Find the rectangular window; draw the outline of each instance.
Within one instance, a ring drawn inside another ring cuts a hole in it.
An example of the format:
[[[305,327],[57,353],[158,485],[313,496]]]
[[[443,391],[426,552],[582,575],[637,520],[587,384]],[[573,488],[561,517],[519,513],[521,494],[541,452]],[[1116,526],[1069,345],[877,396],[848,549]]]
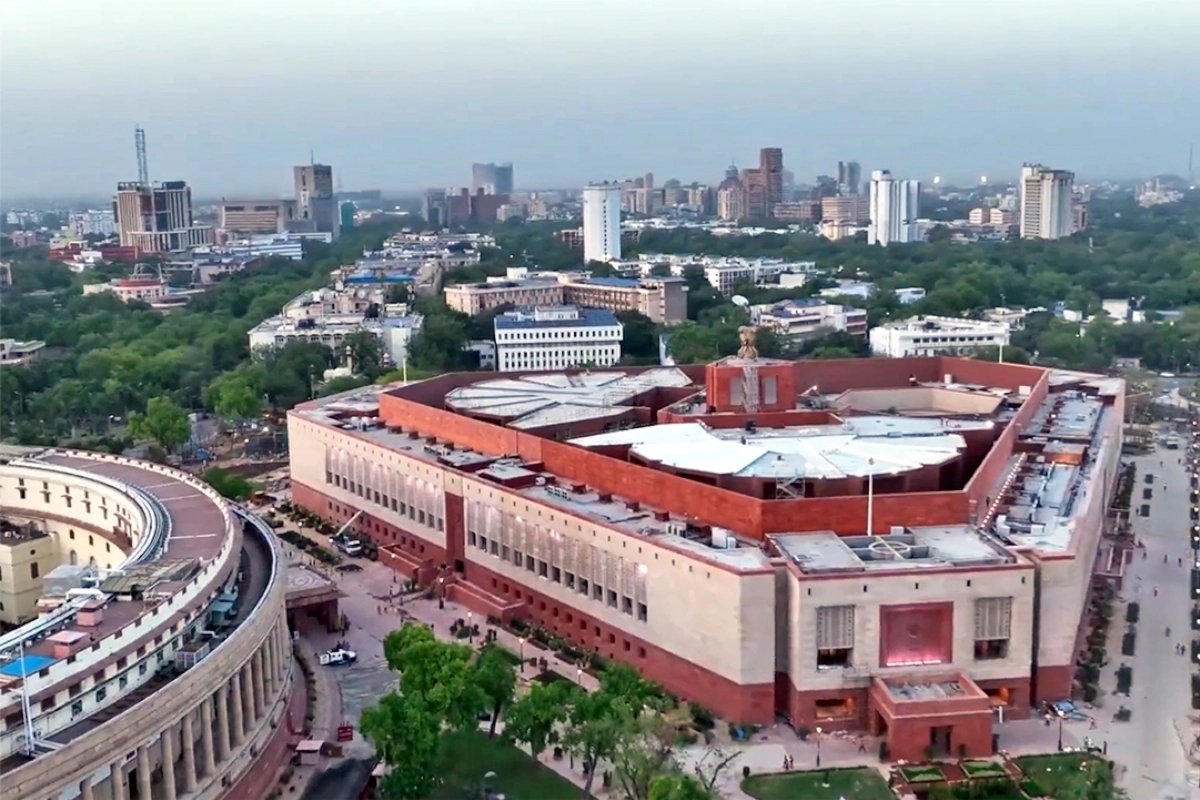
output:
[[[566,572],[564,576],[564,585],[569,589],[575,589],[575,575],[570,572]]]
[[[589,595],[589,580],[580,577],[579,584],[579,592],[585,596]]]
[[[1011,631],[1011,615],[1012,597],[995,597],[993,598],[979,598],[975,601],[974,652],[975,660],[995,660],[1007,658]]]
[[[637,619],[644,622],[648,620],[648,609],[646,603],[637,603]]]
[[[816,633],[817,661],[818,669],[850,666],[852,662],[855,634],[855,607],[851,605],[842,606],[826,606],[817,608]]]

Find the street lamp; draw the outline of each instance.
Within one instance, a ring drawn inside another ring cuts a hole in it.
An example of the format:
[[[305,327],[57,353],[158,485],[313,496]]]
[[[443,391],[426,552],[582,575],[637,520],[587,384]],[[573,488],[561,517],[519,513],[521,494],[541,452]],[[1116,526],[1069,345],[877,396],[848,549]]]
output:
[[[521,673],[525,673],[525,661],[523,653],[523,648],[525,641],[524,637],[519,637],[520,653],[520,669]]]
[[[815,731],[816,733],[816,743],[817,747],[816,758],[816,767],[820,769],[821,763],[821,740],[822,728],[818,726]]]
[[[1060,752],[1064,750],[1063,739],[1063,730],[1064,714],[1061,709],[1055,708],[1058,718],[1058,735],[1057,748]]]
[[[583,672],[582,668],[577,668],[577,681],[580,686],[582,686],[582,676]]]
[[[473,615],[471,611],[467,611],[467,624],[469,637],[469,642],[473,643],[473,625],[472,621]]]

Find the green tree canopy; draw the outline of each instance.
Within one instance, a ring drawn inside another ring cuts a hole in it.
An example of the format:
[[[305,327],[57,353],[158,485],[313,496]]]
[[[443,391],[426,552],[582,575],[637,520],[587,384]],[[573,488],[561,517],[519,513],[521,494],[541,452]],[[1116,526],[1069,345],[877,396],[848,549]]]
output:
[[[189,440],[191,434],[190,423],[187,414],[172,397],[156,397],[150,399],[145,413],[135,413],[130,416],[129,423],[130,432],[135,438],[152,440],[169,453],[175,452]]]

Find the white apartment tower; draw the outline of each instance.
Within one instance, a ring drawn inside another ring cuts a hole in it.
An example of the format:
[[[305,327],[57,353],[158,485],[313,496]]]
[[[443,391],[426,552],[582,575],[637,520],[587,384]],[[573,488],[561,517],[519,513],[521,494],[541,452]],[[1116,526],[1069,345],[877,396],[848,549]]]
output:
[[[590,184],[583,189],[583,222],[584,262],[597,261],[608,262],[621,259],[621,190],[618,184]]]
[[[1019,224],[1021,238],[1052,240],[1068,236],[1072,233],[1072,195],[1074,174],[1068,171],[1051,169],[1037,164],[1024,164],[1021,170]]]
[[[868,230],[868,243],[883,245],[920,241],[920,232],[918,224],[920,185],[919,181],[894,179],[888,170],[872,171],[870,186],[869,205],[870,222]]]

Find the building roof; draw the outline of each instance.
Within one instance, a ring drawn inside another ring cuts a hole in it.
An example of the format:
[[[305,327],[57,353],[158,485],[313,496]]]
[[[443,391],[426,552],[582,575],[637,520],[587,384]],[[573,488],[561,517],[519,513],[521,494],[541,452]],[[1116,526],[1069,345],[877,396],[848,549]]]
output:
[[[895,534],[864,536],[839,536],[829,531],[779,535],[770,537],[783,554],[807,573],[869,571],[905,569],[926,569],[949,566],[982,566],[1013,563],[1015,557],[987,539],[971,526],[953,526],[905,528]]]
[[[579,308],[577,316],[566,318],[536,318],[533,311],[503,313],[495,318],[495,330],[505,330],[615,326],[620,324],[614,313],[606,309]],[[565,310],[565,307],[552,310]]]
[[[712,429],[700,423],[658,425],[600,434],[571,440],[579,446],[631,445],[633,453],[646,460],[689,471],[754,478],[819,480],[897,474],[947,462],[956,457],[965,446],[965,439],[955,431],[991,428],[991,421],[888,417],[851,417],[842,424],[753,429]]]
[[[686,387],[693,383],[684,372],[674,368],[660,368],[633,374],[618,372],[584,372],[576,374],[560,373],[488,380],[455,389],[445,396],[445,405],[456,412],[497,418],[511,427],[522,429],[536,428],[560,422],[596,419],[622,414],[628,410],[626,403],[638,395],[658,387]]]

